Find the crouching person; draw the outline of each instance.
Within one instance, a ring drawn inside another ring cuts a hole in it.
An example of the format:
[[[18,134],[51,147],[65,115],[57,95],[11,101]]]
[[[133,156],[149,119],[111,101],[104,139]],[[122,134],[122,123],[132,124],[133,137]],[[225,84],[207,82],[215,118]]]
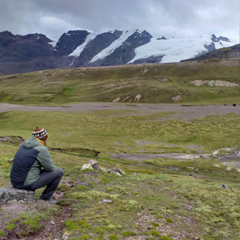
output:
[[[63,170],[55,166],[52,160],[49,152],[46,146],[46,142],[48,138],[48,133],[44,128],[40,128],[36,127],[32,133],[32,136],[26,140],[24,142],[19,149],[16,154],[14,158],[10,176],[11,182],[14,188],[23,189],[33,191],[42,187],[46,187],[39,199],[47,201],[54,204],[58,202],[52,199],[52,196],[60,182],[63,175]]]

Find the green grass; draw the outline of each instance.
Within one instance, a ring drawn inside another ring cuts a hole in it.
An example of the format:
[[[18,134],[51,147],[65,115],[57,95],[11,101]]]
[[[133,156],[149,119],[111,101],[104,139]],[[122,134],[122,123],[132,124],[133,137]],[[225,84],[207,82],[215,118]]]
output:
[[[0,76],[0,102],[7,102],[29,104],[37,104],[53,105],[57,103],[61,104],[65,104],[73,102],[108,102],[113,101],[116,97],[121,97],[121,102],[124,98],[129,97],[127,102],[135,97],[139,92],[144,96],[139,102],[146,103],[172,103],[171,98],[177,95],[182,95],[181,103],[188,104],[220,104],[228,104],[239,103],[239,97],[240,87],[209,87],[205,86],[199,87],[194,86],[191,81],[200,79],[203,80],[224,80],[240,84],[238,61],[230,60],[218,62],[208,62],[148,65],[127,66],[118,68],[93,68],[61,69],[49,70],[37,72],[5,76]],[[144,75],[144,69],[149,69]],[[167,83],[164,79],[168,79]]]
[[[240,131],[239,114],[214,115],[190,121],[163,119],[171,113],[148,114],[122,110],[106,110],[86,113],[66,112],[31,112],[15,111],[0,113],[0,122],[1,136],[13,136],[12,141],[0,142],[0,186],[11,187],[9,180],[11,165],[7,160],[13,159],[18,147],[17,136],[27,139],[36,126],[45,127],[50,135],[47,144],[50,148],[62,148],[62,153],[50,150],[53,162],[64,170],[64,177],[55,194],[64,194],[58,206],[49,206],[37,201],[43,189],[36,190],[36,203],[30,204],[24,211],[16,212],[7,210],[5,206],[0,206],[0,236],[7,238],[12,236],[19,237],[44,237],[49,239],[66,237],[73,240],[82,239],[106,240],[113,239],[127,239],[131,237],[150,239],[179,239],[182,235],[187,239],[222,239],[235,240],[239,238],[240,208],[240,175],[234,167],[228,171],[223,163],[217,159],[218,155],[229,154],[239,149]],[[0,101],[36,105],[54,106],[59,105],[65,106],[69,103],[83,101],[110,101],[119,96],[134,96],[140,92],[145,96],[140,102],[169,103],[172,96],[179,94],[184,97],[183,103],[190,104],[239,103],[239,88],[226,88],[196,87],[191,85],[190,81],[198,79],[208,79],[227,80],[240,84],[238,67],[232,63],[210,62],[133,66],[118,68],[61,69],[0,77]],[[159,154],[163,153],[210,154],[208,158],[174,160],[169,158],[139,159],[132,160],[113,158],[113,154],[119,153],[132,154]],[[117,166],[125,171],[126,175],[120,176],[103,171],[81,170],[83,164],[88,163],[90,159],[96,159],[99,166],[107,170]],[[212,151],[220,149],[219,154],[213,157]],[[58,227],[51,225],[50,221],[55,222]],[[149,69],[146,73],[142,74],[145,67]],[[100,152],[99,156],[94,156],[95,151]],[[62,229],[57,232],[51,229]],[[169,78],[169,82],[161,81]],[[50,231],[44,232],[48,226]],[[225,149],[232,148],[231,152]],[[223,188],[223,184],[228,188]]]
[[[188,153],[210,153],[214,150],[229,147],[236,149],[239,144],[239,114],[214,115],[189,122],[180,120],[158,121],[165,114],[159,114],[136,116],[122,116],[114,111],[89,113],[53,112],[28,112],[15,111],[0,114],[1,136],[22,136],[25,140],[36,125],[45,126],[49,133],[48,147],[71,148],[77,152],[51,152],[53,160],[57,166],[61,166],[64,170],[64,181],[59,187],[58,191],[66,193],[58,210],[63,209],[66,203],[71,203],[71,216],[65,218],[63,232],[67,233],[70,239],[125,239],[127,235],[146,236],[146,238],[173,239],[184,232],[188,228],[188,237],[203,237],[203,239],[235,239],[238,235],[240,213],[239,184],[240,176],[236,170],[226,171],[226,167],[214,157],[210,159],[186,160],[156,159],[141,161],[136,160],[112,159],[111,155],[115,153],[169,153],[173,152]],[[30,208],[27,212],[14,219],[1,230],[5,235],[10,231],[19,231],[20,226],[26,230],[18,232],[21,236],[41,232],[45,225],[41,223],[48,219],[48,213],[46,209],[34,211],[35,218],[29,218],[34,210]],[[91,159],[82,153],[80,148],[85,148],[99,151],[100,155],[96,158],[100,166],[108,169],[114,166],[121,167],[127,174],[121,177],[103,172],[81,171],[81,166]],[[0,143],[0,185],[10,187],[9,174],[11,167],[7,160],[13,158],[18,146],[11,142]],[[99,203],[104,199],[110,199],[112,203]],[[229,187],[225,190],[219,186],[225,184]],[[37,190],[37,197],[39,197],[41,190]],[[44,118],[39,118],[40,114],[44,114]],[[227,153],[221,150],[221,154]],[[218,163],[218,168],[214,167]]]

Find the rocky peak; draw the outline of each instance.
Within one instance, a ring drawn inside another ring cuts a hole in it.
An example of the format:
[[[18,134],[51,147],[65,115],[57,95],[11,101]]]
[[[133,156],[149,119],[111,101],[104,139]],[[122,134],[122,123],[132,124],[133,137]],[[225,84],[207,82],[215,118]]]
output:
[[[157,38],[157,40],[166,40],[168,39],[164,36],[160,37],[162,38]]]
[[[149,42],[150,42],[150,41],[152,37],[153,36],[146,31],[145,30],[141,32],[138,30],[134,32],[134,33],[125,41],[129,43],[134,47],[132,48],[136,48],[145,44]]]
[[[0,34],[0,59],[7,61],[15,62],[27,60],[31,60],[31,59],[43,56],[52,56],[54,52],[52,46],[48,43],[52,41],[44,35],[42,34],[28,34],[24,36],[18,35],[14,35],[9,32],[4,32]]]
[[[88,31],[84,30],[78,30],[74,31],[68,31],[68,32],[63,34],[59,39],[56,45],[55,49],[61,53],[67,55],[74,51],[75,49],[85,41],[87,36],[89,33]]]
[[[136,48],[145,44],[149,43],[152,37],[147,31],[141,31],[137,30],[132,34],[118,47],[105,58],[97,62],[97,64],[103,66],[118,65],[127,64],[130,60],[134,58],[135,54],[135,48]]]
[[[213,33],[211,39],[213,42],[220,42],[221,41],[230,42],[230,40],[226,37],[221,37],[223,36],[216,37],[215,33],[214,35]]]
[[[228,47],[234,45],[225,37],[217,37],[213,34],[204,36],[196,39],[182,39],[174,38],[166,39],[165,37],[159,38],[153,38],[152,35],[145,30],[141,31],[135,29],[123,31],[115,30],[105,32],[89,32],[85,30],[72,30],[65,33],[59,38],[55,47],[51,43],[52,41],[43,34],[34,33],[23,36],[19,35],[14,35],[8,31],[0,32],[0,74],[7,74],[36,71],[46,69],[76,67],[105,66],[122,65],[126,64],[145,63],[158,63],[177,62],[183,60],[183,57],[189,58],[195,57],[222,47]],[[233,51],[229,56],[235,56],[237,51]]]
[[[84,49],[76,60],[74,65],[78,67],[79,66],[86,66],[92,58],[104,49],[106,48],[117,39],[121,36],[122,32],[117,30],[116,30],[112,32],[106,32],[99,34],[93,39],[89,41]]]

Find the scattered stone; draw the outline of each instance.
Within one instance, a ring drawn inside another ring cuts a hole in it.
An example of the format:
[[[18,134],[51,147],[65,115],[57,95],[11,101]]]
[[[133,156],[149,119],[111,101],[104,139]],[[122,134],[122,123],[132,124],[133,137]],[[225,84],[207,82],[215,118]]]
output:
[[[231,87],[235,87],[239,86],[238,84],[227,81],[221,80],[195,80],[190,82],[192,83],[196,86],[200,86],[207,85],[212,87],[217,86]]]
[[[228,189],[228,186],[225,184],[221,184],[220,187],[224,189]]]
[[[183,99],[182,98],[180,95],[176,95],[178,96],[175,96],[171,98],[174,102],[177,102]]]
[[[88,169],[93,170],[92,165],[90,164],[83,164],[81,168],[82,171]]]
[[[62,240],[67,240],[69,237],[69,233],[65,232],[62,236]]]
[[[94,170],[99,170],[98,164],[96,160],[95,159],[91,159],[88,164],[84,164],[81,168],[81,170],[89,169]]]
[[[193,170],[199,170],[194,168],[196,167],[191,167],[187,166],[186,168]]]
[[[125,172],[119,168],[118,167],[114,167],[106,172],[110,173],[115,174],[119,176],[125,175]]]
[[[52,219],[50,222],[50,224],[55,225],[55,223]]]
[[[99,204],[106,203],[112,203],[112,200],[108,199],[104,199],[100,201]]]
[[[35,192],[33,191],[29,191],[20,189],[12,188],[0,188],[0,204],[11,203],[30,203],[35,201]]]
[[[163,79],[162,82],[170,82],[170,80],[168,79]]]
[[[123,101],[125,101],[129,99],[131,97],[128,96],[124,98]]]
[[[119,97],[115,99],[111,102],[115,103],[120,102],[118,101],[122,98]]]
[[[220,168],[219,164],[214,164],[211,166],[215,167]]]
[[[145,67],[142,71],[142,75],[143,75],[149,71],[149,69]]]
[[[115,174],[120,176],[125,175],[125,172],[121,169],[117,167],[113,167],[112,169],[106,170],[105,168],[99,167],[97,161],[95,159],[91,159],[88,164],[83,164],[81,168],[82,171],[87,169],[94,170],[99,170],[104,172],[109,173]]]
[[[168,168],[171,170],[180,171],[180,169],[181,168],[172,166]]]
[[[137,94],[134,99],[134,102],[138,102],[143,96],[142,94]]]
[[[95,159],[91,159],[89,162],[90,166],[91,165],[94,170],[99,170],[98,164],[96,160]]]

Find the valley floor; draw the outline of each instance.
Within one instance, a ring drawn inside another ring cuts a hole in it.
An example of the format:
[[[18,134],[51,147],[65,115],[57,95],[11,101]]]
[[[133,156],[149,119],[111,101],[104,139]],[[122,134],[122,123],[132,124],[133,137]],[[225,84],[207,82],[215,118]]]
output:
[[[20,105],[5,103],[0,103],[0,112],[5,112],[17,110],[24,111],[57,111],[80,112],[87,112],[107,110],[128,110],[132,112],[124,112],[125,115],[142,115],[159,113],[164,112],[175,112],[161,119],[163,120],[176,119],[192,120],[199,118],[216,114],[222,114],[233,113],[240,114],[240,105],[234,105],[236,104],[229,105],[190,105],[168,104],[138,104],[130,103],[126,104],[118,103],[101,103],[97,102],[93,103],[86,102],[82,103],[72,104],[68,106],[57,106],[53,107],[35,106],[28,106]]]

